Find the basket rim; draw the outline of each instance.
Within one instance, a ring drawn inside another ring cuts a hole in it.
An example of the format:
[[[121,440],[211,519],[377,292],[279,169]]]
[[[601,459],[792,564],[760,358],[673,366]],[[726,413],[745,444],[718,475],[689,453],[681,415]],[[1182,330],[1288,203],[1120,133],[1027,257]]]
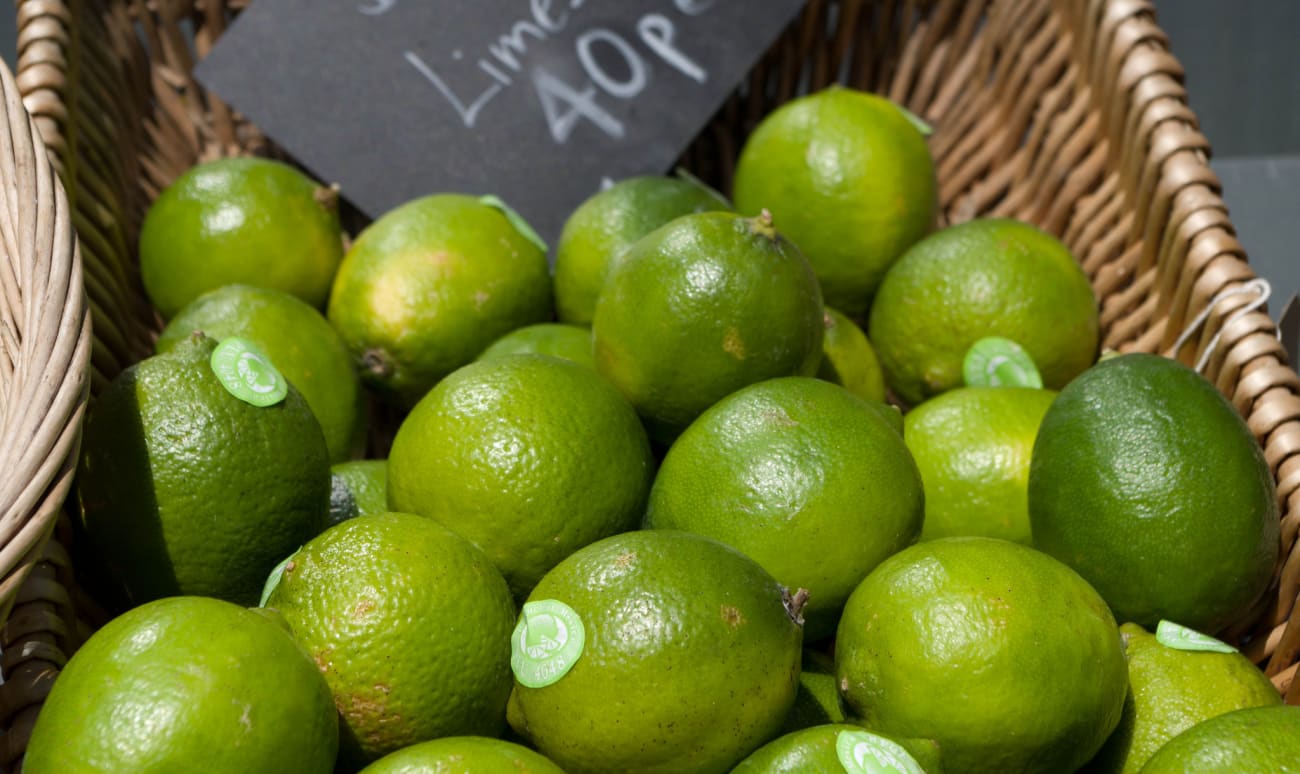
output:
[[[9,68],[0,62],[0,181],[0,241],[6,254],[0,257],[0,292],[7,296],[0,304],[0,361],[11,367],[0,373],[0,512],[0,622],[6,621],[32,568],[42,561],[60,509],[70,490],[80,439],[81,426],[89,399],[89,365],[93,339],[89,307],[84,296],[80,250],[73,228],[71,207],[36,124],[22,103],[19,89]]]

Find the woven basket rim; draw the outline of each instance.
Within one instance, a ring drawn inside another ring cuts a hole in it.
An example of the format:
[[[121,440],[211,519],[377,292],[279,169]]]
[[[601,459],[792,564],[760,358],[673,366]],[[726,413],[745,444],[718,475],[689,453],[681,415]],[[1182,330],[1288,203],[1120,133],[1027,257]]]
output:
[[[49,540],[72,481],[83,419],[89,397],[89,367],[92,344],[90,312],[83,291],[81,257],[73,229],[71,207],[34,122],[24,106],[15,80],[7,66],[0,62],[0,189],[0,297],[0,379],[0,622],[6,622],[32,570],[59,549]]]

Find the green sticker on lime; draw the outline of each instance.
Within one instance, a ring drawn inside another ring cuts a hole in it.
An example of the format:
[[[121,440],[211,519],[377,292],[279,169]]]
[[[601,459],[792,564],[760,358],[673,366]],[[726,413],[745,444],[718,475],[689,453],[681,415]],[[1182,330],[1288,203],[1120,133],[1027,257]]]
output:
[[[288,387],[287,382],[263,352],[248,340],[237,337],[230,337],[223,340],[212,353],[210,360],[211,368],[227,391],[244,402],[260,407],[272,406],[286,398]]]
[[[1166,620],[1161,620],[1157,626],[1156,635],[1157,641],[1166,646],[1177,650],[1224,653],[1236,653],[1237,649],[1217,639],[1194,630]]]
[[[270,573],[264,584],[258,607],[265,607],[270,597],[281,582],[284,572],[297,553],[297,549],[295,551],[279,563]]]
[[[1009,339],[998,337],[986,337],[975,342],[968,351],[963,362],[963,375],[966,386],[1001,387],[1025,387],[1041,389],[1043,385],[1041,377],[1031,357],[1020,345]]]
[[[519,683],[530,688],[541,688],[558,681],[569,671],[581,656],[585,643],[585,628],[577,612],[559,600],[538,600],[524,605],[512,637],[511,667]]]
[[[524,237],[545,254],[548,250],[548,246],[526,220],[496,195],[486,195],[479,198],[480,203],[493,208],[501,212],[515,229]]]
[[[715,188],[711,186],[685,168],[680,166],[675,168],[674,173],[677,178],[691,184],[704,191],[715,196],[720,200],[725,202],[727,198]]]
[[[865,731],[846,730],[839,733],[836,740],[837,757],[847,774],[925,774],[918,762],[900,745],[890,740]]]
[[[932,135],[934,130],[932,126],[914,113],[900,105],[896,105],[908,121],[921,133],[923,137],[928,137]]]

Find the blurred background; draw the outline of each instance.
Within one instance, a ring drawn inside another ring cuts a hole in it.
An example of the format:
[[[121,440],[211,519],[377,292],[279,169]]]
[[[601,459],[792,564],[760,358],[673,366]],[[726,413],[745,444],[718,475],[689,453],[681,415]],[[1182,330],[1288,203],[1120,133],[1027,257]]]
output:
[[[1190,101],[1213,148],[1212,166],[1221,179],[1232,220],[1256,272],[1274,285],[1269,309],[1276,319],[1291,298],[1300,291],[1300,151],[1300,39],[1300,1],[1283,0],[1154,0],[1160,25],[1169,34],[1172,50],[1184,65]],[[14,62],[15,36],[13,15],[0,14],[0,52],[12,69]]]

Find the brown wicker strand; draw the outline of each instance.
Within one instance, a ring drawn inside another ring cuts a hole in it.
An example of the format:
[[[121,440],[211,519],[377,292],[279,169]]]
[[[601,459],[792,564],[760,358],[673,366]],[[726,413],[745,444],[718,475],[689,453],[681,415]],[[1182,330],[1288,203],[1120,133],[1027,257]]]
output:
[[[63,647],[74,644],[66,637],[69,608],[41,613],[45,580],[55,572],[50,557],[64,553],[49,539],[72,482],[80,436],[81,421],[88,400],[91,341],[90,315],[82,290],[80,257],[73,234],[70,207],[35,124],[23,107],[18,87],[7,68],[0,67],[0,85],[4,114],[0,127],[0,234],[8,269],[0,274],[4,303],[0,313],[7,336],[0,346],[0,361],[7,365],[0,373],[0,619],[16,623],[0,633],[6,675],[26,675],[32,680],[7,680],[0,688],[0,703],[7,711],[0,763],[13,761],[27,743],[23,728],[34,719],[36,703],[44,696],[34,665],[38,661],[63,662]]]

